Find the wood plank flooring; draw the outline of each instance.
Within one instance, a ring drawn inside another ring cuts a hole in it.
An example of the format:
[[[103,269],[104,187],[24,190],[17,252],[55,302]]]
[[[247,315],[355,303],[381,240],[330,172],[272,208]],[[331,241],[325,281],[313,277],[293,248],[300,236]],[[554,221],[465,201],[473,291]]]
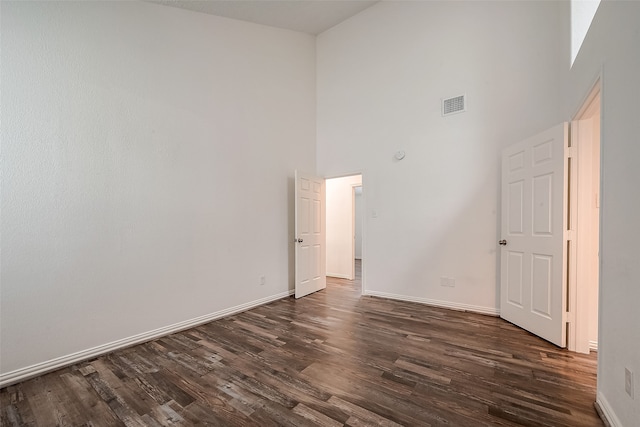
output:
[[[141,345],[125,349],[0,390],[1,426],[350,426],[603,426],[594,409],[596,355],[579,355],[562,350],[497,318],[359,295],[360,283],[330,278],[327,289],[299,300],[287,298],[255,309]]]

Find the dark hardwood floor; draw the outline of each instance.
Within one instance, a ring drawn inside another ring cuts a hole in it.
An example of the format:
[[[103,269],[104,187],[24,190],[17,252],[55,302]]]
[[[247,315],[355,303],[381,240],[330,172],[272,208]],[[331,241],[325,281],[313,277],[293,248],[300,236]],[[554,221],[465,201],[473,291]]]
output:
[[[1,390],[1,426],[178,426],[197,425],[243,426],[398,426],[603,426],[594,409],[596,356],[566,352],[497,318],[430,307],[424,305],[360,296],[360,283],[330,278],[327,289],[299,300],[288,298],[230,317],[81,363]]]

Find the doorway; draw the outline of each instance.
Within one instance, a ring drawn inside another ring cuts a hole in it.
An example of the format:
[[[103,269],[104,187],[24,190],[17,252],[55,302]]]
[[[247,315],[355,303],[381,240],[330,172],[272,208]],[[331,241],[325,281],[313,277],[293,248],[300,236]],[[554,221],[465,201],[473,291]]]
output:
[[[598,349],[599,242],[600,176],[600,146],[601,106],[600,85],[596,84],[571,123],[564,123],[506,148],[503,152],[501,246],[501,317],[557,345],[582,354]]]
[[[358,209],[358,205],[362,200],[362,174],[326,179],[326,254],[327,276],[345,279],[354,280],[356,273],[356,258],[362,259],[362,209]],[[360,233],[357,232],[357,227],[360,227]]]
[[[569,187],[570,221],[574,223],[571,228],[574,232],[571,255],[568,260],[569,281],[568,308],[570,324],[568,331],[568,349],[585,354],[598,349],[599,240],[600,198],[600,159],[601,93],[598,81],[571,123],[573,157],[575,165]]]

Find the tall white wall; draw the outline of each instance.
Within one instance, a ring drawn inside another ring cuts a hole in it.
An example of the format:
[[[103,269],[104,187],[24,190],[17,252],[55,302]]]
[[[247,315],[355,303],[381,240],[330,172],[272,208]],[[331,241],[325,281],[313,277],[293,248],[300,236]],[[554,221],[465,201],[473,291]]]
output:
[[[598,399],[613,420],[615,426],[636,426],[640,417],[640,318],[637,313],[640,299],[640,252],[637,247],[640,240],[640,193],[637,189],[640,173],[637,162],[640,157],[639,137],[640,133],[640,48],[640,3],[603,1],[601,4],[571,71],[566,93],[566,113],[569,117],[575,113],[591,89],[596,77],[602,72],[602,100],[601,177],[602,183],[600,211],[601,215],[600,254],[600,305],[598,350]],[[624,370],[626,366],[634,372],[635,400],[625,393]]]
[[[396,296],[495,313],[497,309],[497,248],[499,216],[500,149],[561,122],[561,83],[568,70],[562,57],[570,42],[563,43],[562,4],[554,2],[474,2],[381,2],[317,37],[318,84],[317,161],[319,173],[328,177],[362,170],[366,189],[365,292]],[[441,98],[467,93],[468,112],[443,118],[440,111]],[[456,287],[441,287],[440,277],[456,278]],[[393,157],[397,150],[404,150],[407,156],[400,162]]]
[[[285,293],[293,286],[290,268],[292,251],[293,170],[315,170],[315,37],[143,2],[2,2],[1,99],[2,109],[1,288],[0,371],[3,376],[57,358],[194,318]],[[266,276],[266,285],[260,286],[260,276]]]
[[[353,272],[355,252],[355,242],[354,237],[355,233],[354,214],[355,210],[354,195],[354,187],[362,184],[362,175],[350,176],[326,180],[326,271],[328,276],[353,279]]]

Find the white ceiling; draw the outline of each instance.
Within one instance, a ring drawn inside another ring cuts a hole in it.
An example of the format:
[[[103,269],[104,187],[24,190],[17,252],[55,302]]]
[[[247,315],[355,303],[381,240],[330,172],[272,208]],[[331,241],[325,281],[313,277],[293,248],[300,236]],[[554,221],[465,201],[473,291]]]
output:
[[[316,35],[336,25],[378,2],[366,0],[146,0],[155,3],[220,16]]]

